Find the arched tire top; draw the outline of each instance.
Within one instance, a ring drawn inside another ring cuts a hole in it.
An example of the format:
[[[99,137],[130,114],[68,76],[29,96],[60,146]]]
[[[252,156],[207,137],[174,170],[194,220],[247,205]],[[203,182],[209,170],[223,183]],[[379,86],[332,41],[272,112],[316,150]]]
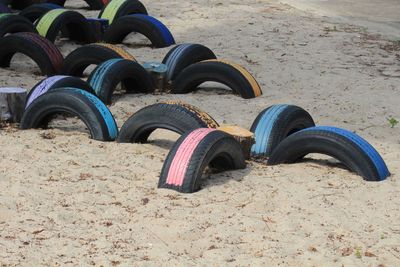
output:
[[[178,102],[174,103],[159,103],[148,106],[140,110],[131,116],[122,126],[117,141],[120,143],[145,143],[153,131],[157,129],[166,129],[181,134],[199,128],[215,128],[219,126],[217,122],[212,117],[206,113],[191,105]]]
[[[61,6],[56,4],[50,3],[41,3],[37,4],[34,4],[22,10],[19,14],[20,15],[26,18],[33,23],[47,12],[54,9],[59,9],[64,8]]]
[[[129,33],[136,32],[142,34],[148,38],[151,42],[154,47],[158,48],[167,47],[176,43],[171,33],[165,25],[161,22],[153,17],[147,15],[141,14],[135,14],[123,16],[117,19],[111,24],[107,30],[104,35],[104,40],[109,43],[121,43]]]
[[[80,89],[72,88],[60,88],[52,90],[47,93],[42,95],[33,101],[25,111],[20,124],[20,129],[28,129],[33,128],[46,127],[47,125],[54,115],[62,113],[66,113],[76,116],[83,121],[89,130],[92,138],[96,140],[105,141],[112,141],[118,136],[118,129],[114,119],[111,113],[105,105],[94,95]]]
[[[88,66],[93,64],[97,65],[110,59],[117,58],[122,58],[131,60],[136,61],[134,57],[127,52],[121,48],[115,45],[108,44],[102,43],[96,43],[82,46],[76,49],[66,56],[63,64],[62,73],[66,75],[77,76],[81,77],[84,71]]]
[[[33,4],[33,0],[12,0],[11,3],[10,2],[12,8],[17,10],[21,10]]]
[[[87,82],[80,79],[80,78],[69,76],[60,75],[56,75],[42,80],[35,85],[29,92],[27,95],[25,109],[36,99],[43,94],[48,92],[49,90],[53,90],[58,88],[69,87],[81,89],[90,93],[96,95],[93,89]]]
[[[37,33],[37,32],[33,24],[26,18],[16,14],[6,13],[4,14],[0,14],[0,37],[2,37],[6,35],[6,34],[22,32],[28,32]]]
[[[112,99],[112,95],[117,85],[121,83],[123,89],[128,93],[151,93],[154,91],[154,87],[152,79],[150,75],[141,65],[134,61],[125,59],[118,58],[108,60],[100,64],[96,68],[91,74],[88,79],[89,84],[91,85],[100,99],[107,104],[111,104]]]
[[[63,62],[63,57],[57,47],[48,40],[35,33],[23,32],[25,33],[17,33],[8,35],[0,39],[0,67],[9,67],[12,57],[17,53],[21,53],[29,57],[37,63],[43,75],[51,76],[59,73]]]
[[[8,13],[12,13],[11,9],[9,9],[9,7],[5,4],[0,2],[0,14]]]
[[[69,39],[84,43],[91,43],[96,41],[96,37],[90,24],[84,16],[78,12],[64,9],[54,9],[47,12],[38,20],[36,24],[36,28],[40,35],[48,39],[52,42],[54,42],[62,28],[63,28],[65,32]]]
[[[263,110],[257,117],[249,130],[255,134],[255,143],[251,149],[251,156],[256,157],[269,157],[277,145],[284,139],[291,134],[303,129],[315,126],[315,124],[310,114],[306,111],[298,106],[281,104],[283,105],[273,105]]]
[[[386,165],[379,153],[366,141],[355,133],[339,128],[327,126],[319,126],[305,129],[295,133],[286,138],[276,147],[268,161],[269,166],[284,163],[292,163],[302,158],[306,155],[312,153],[319,153],[327,155],[337,159],[352,171],[358,174],[368,181],[379,181],[383,180],[390,175]]]
[[[169,188],[184,193],[192,193],[199,190],[201,185],[201,179],[204,169],[209,165],[216,169],[221,170],[244,169],[246,165],[241,146],[231,135],[214,129],[204,128],[200,128],[184,134],[175,144],[169,153],[165,161],[162,169],[158,186],[160,188]]]
[[[185,94],[196,90],[200,84],[209,81],[222,83],[232,89],[234,93],[238,94],[245,99],[254,98],[261,95],[262,93],[261,89],[254,77],[245,69],[239,65],[222,60],[208,60],[190,65],[181,72],[172,83],[172,93],[179,94]]]
[[[108,19],[110,25],[116,19],[122,16],[134,14],[143,14],[147,15],[148,13],[145,7],[140,1],[136,0],[113,0],[103,7],[98,17],[104,19]]]
[[[199,62],[206,60],[213,59],[217,58],[210,48],[200,44],[180,44],[171,49],[166,55],[163,60],[162,63],[166,64],[168,68],[166,76],[168,80],[174,80],[177,75],[184,69],[190,65]]]

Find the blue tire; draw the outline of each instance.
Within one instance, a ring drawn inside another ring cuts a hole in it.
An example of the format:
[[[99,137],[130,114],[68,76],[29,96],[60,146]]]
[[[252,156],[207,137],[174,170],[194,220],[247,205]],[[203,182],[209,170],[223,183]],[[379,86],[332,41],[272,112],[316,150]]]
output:
[[[255,139],[255,143],[251,149],[251,157],[269,157],[278,144],[289,135],[306,128],[315,126],[314,122],[310,114],[303,109],[297,106],[280,104],[271,106],[263,110],[257,117],[253,123],[250,130],[254,133]]]
[[[273,165],[284,163],[292,163],[299,160],[308,154],[313,153],[318,153],[328,155],[338,160],[342,163],[350,170],[361,176],[368,181],[381,181],[387,178],[390,174],[384,161],[378,152],[365,140],[353,132],[339,128],[328,126],[320,126],[318,127],[311,127],[295,133],[283,140],[275,149],[268,161],[268,164]]]

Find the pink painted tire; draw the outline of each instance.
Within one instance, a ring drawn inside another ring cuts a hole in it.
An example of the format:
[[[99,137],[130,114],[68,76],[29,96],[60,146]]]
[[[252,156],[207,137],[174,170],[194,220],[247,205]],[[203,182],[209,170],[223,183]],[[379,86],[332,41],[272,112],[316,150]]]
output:
[[[215,129],[205,128],[200,128],[187,133],[180,137],[169,153],[163,166],[160,177],[158,187],[173,189],[179,192],[186,193],[192,193],[199,190],[201,186],[201,179],[204,169],[208,166],[219,171],[228,170],[244,169],[246,165],[241,146],[232,136],[224,132]]]

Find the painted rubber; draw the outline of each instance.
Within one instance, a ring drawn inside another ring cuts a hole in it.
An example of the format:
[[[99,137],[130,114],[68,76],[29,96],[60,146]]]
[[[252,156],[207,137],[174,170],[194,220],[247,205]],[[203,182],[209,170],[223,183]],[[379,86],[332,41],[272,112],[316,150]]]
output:
[[[96,140],[105,141],[112,141],[118,136],[118,129],[114,119],[111,113],[105,105],[94,95],[83,90],[75,88],[61,88],[52,90],[34,100],[24,112],[20,125],[21,129],[39,128],[46,127],[54,115],[67,113],[68,114],[76,116],[83,121],[89,130],[92,138]]]
[[[117,59],[110,59],[97,66],[97,67],[91,74],[88,79],[89,84],[93,87],[98,97],[106,104],[111,104],[112,100],[112,95],[118,84],[121,84],[123,90],[124,90],[128,93],[151,93],[154,91],[154,87],[152,79],[150,75],[141,65],[134,61],[119,58]]]
[[[0,67],[9,67],[11,60],[16,53],[21,53],[31,58],[39,67],[43,75],[51,76],[59,73],[63,62],[63,57],[57,47],[48,40],[35,33],[23,32],[25,33],[16,33],[8,35],[0,39]]]
[[[70,76],[57,75],[44,79],[38,83],[31,89],[27,95],[25,109],[37,98],[50,90],[53,90],[59,88],[67,87],[78,88],[93,94],[95,95],[95,91],[93,89],[88,83],[84,81],[79,78]]]
[[[27,18],[27,19],[33,23],[36,21],[47,12],[54,9],[62,9],[63,7],[59,5],[51,3],[40,3],[38,4],[34,4],[22,10],[19,14],[20,15]]]
[[[188,66],[201,61],[212,59],[216,59],[215,54],[207,47],[200,44],[180,44],[171,49],[166,55],[162,61],[168,68],[166,76],[168,80],[174,80],[179,73]]]
[[[98,43],[94,44],[91,44],[79,47],[73,51],[65,58],[62,70],[63,75],[77,76],[81,77],[84,71],[88,66],[93,64],[96,65],[100,64],[110,59],[117,58],[122,58],[131,60],[135,61],[134,57],[120,47],[114,45],[102,43]]]
[[[232,89],[235,94],[237,94],[246,99],[254,98],[263,94],[262,93],[261,88],[253,76],[244,68],[236,64],[221,60],[208,60],[193,64],[184,69],[173,81],[172,86],[172,93],[179,94],[185,94],[197,90],[199,85],[205,82],[209,82],[210,81],[222,83]]]
[[[167,47],[176,43],[171,33],[166,26],[156,19],[150,16],[142,14],[134,14],[130,15],[123,16],[115,20],[114,21],[107,30],[104,35],[104,40],[108,43],[122,43],[126,36],[132,32],[136,32],[142,34],[148,38],[151,42],[154,47],[158,48]]]
[[[286,138],[276,147],[268,161],[269,166],[284,163],[294,163],[308,154],[313,153],[319,153],[328,155],[340,161],[350,170],[361,176],[368,181],[381,181],[388,177],[390,174],[386,165],[379,153],[365,140],[356,134],[352,132],[339,128],[327,126],[319,126],[305,129],[295,133]]]
[[[140,1],[136,0],[113,0],[107,4],[100,12],[98,17],[103,19],[107,19],[111,25],[113,21],[118,18],[126,15],[137,14],[143,14],[147,15],[148,13],[145,7]]]
[[[208,165],[218,170],[244,169],[246,165],[241,146],[232,136],[224,132],[213,129],[205,128],[200,128],[187,133],[180,137],[169,153],[164,163],[161,173],[158,186],[160,188],[169,188],[184,193],[192,193],[199,190],[201,185],[201,178],[204,170]]]
[[[5,4],[0,2],[0,14],[7,13],[12,13],[11,9]]]
[[[53,9],[44,14],[36,23],[36,28],[38,32],[41,36],[45,37],[54,43],[62,28],[65,34],[72,40],[84,43],[91,43],[96,41],[96,39],[92,28],[90,24],[84,16],[78,12],[64,9]]]
[[[143,143],[147,142],[148,138],[155,129],[166,129],[181,134],[200,128],[215,128],[219,126],[217,122],[212,117],[206,113],[191,105],[180,102],[167,102],[165,103],[159,103],[148,106],[140,110],[134,114],[125,122],[121,128],[117,141],[121,143]]]
[[[7,34],[21,32],[30,32],[35,33],[37,32],[34,26],[29,20],[22,16],[14,14],[6,13],[2,14],[0,14],[0,37],[2,37],[6,35]]]
[[[278,144],[289,135],[303,129],[315,126],[315,124],[310,114],[300,107],[291,105],[273,105],[263,110],[257,117],[249,130],[255,134],[255,143],[251,149],[251,156],[256,157],[269,157]]]

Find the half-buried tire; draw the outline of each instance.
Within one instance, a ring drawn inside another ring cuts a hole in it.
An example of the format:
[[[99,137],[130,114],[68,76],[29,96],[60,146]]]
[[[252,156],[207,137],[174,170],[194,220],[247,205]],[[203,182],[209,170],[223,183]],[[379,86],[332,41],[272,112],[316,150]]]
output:
[[[31,58],[39,67],[43,75],[51,76],[59,73],[63,61],[63,57],[57,47],[48,40],[35,33],[17,33],[8,35],[0,39],[0,67],[10,67],[11,60],[16,53],[21,53]]]
[[[93,31],[92,27],[88,21],[83,15],[78,12],[64,9],[53,9],[44,14],[36,23],[36,28],[40,35],[54,42],[62,29],[64,34],[71,40],[77,41],[83,43],[91,43],[97,41]]]
[[[327,126],[319,126],[305,129],[291,135],[282,141],[274,150],[268,161],[269,166],[284,163],[293,163],[301,159],[308,154],[313,153],[318,153],[330,156],[338,160],[342,163],[350,170],[361,176],[368,181],[381,181],[388,177],[390,174],[386,165],[379,153],[366,141],[355,133],[339,128]]]
[[[89,84],[79,78],[70,76],[57,75],[44,79],[35,85],[29,92],[26,98],[26,102],[25,109],[37,98],[43,94],[49,92],[47,91],[53,90],[59,88],[67,87],[78,88],[86,91],[95,95],[95,92]]]
[[[173,81],[172,86],[172,93],[179,94],[185,94],[197,90],[199,85],[205,82],[217,82],[225,85],[232,89],[235,94],[237,94],[246,99],[253,98],[262,95],[261,88],[253,76],[245,69],[239,65],[221,60],[208,60],[190,65],[182,71],[180,73]]]
[[[176,43],[171,33],[165,25],[158,20],[153,17],[147,15],[141,14],[134,14],[130,15],[123,16],[115,20],[114,21],[107,30],[104,35],[104,40],[108,43],[122,43],[127,35],[134,32],[142,34],[148,38],[151,42],[154,47],[158,48],[167,47]]]
[[[300,107],[291,105],[273,105],[263,110],[257,117],[249,130],[255,134],[255,143],[251,149],[251,156],[256,157],[269,157],[277,145],[288,136],[300,130],[315,126],[315,124],[310,114]]]
[[[115,45],[108,44],[102,43],[98,43],[94,44],[91,44],[79,47],[73,51],[65,58],[62,70],[62,73],[66,75],[77,76],[81,77],[85,69],[90,65],[98,65],[110,59],[118,58],[122,58],[131,60],[136,61],[134,57],[127,52],[121,48]]]
[[[19,14],[20,15],[26,18],[33,23],[47,12],[54,9],[62,9],[63,7],[59,5],[51,3],[40,3],[38,4],[34,4],[22,10]]]
[[[76,116],[84,122],[90,133],[92,139],[103,141],[112,141],[118,136],[118,130],[115,121],[111,113],[105,105],[94,95],[83,90],[74,88],[62,88],[58,89],[52,90],[34,100],[25,111],[20,124],[20,129],[41,128],[46,127],[50,121],[55,115],[62,114],[66,114]]]
[[[22,32],[30,32],[35,33],[37,32],[33,24],[26,18],[22,16],[14,14],[6,13],[4,14],[0,14],[0,37],[2,37],[6,35],[6,34]]]
[[[9,9],[9,7],[5,4],[1,2],[0,3],[0,14],[8,13],[12,13],[11,9]]]
[[[204,169],[208,166],[219,171],[224,170],[244,169],[246,165],[241,146],[232,136],[224,132],[213,129],[205,128],[200,128],[187,133],[180,137],[169,153],[165,161],[162,169],[158,186],[160,188],[169,188],[184,193],[191,193],[199,190],[201,185],[201,179]]]
[[[164,58],[162,62],[168,67],[166,77],[168,80],[172,80],[184,69],[190,65],[202,61],[212,59],[216,59],[216,57],[212,50],[203,45],[199,44],[182,44],[176,46],[169,51]]]
[[[109,22],[109,24],[112,24],[114,20],[118,18],[126,15],[137,14],[143,14],[148,15],[147,11],[145,7],[140,1],[136,0],[114,0],[110,2],[101,10],[98,17],[102,19],[107,19]]]
[[[150,75],[141,65],[134,61],[120,58],[118,59],[111,59],[104,62],[97,67],[91,74],[88,79],[89,84],[93,87],[98,97],[106,104],[111,104],[113,93],[119,83],[121,87],[127,93],[152,93],[154,90],[154,86]]]
[[[208,114],[191,105],[180,102],[166,102],[164,103],[159,103],[145,107],[134,114],[125,122],[121,128],[117,141],[121,143],[145,143],[153,131],[157,129],[164,129],[172,131],[182,135],[187,132],[200,128],[216,128],[220,125]]]

